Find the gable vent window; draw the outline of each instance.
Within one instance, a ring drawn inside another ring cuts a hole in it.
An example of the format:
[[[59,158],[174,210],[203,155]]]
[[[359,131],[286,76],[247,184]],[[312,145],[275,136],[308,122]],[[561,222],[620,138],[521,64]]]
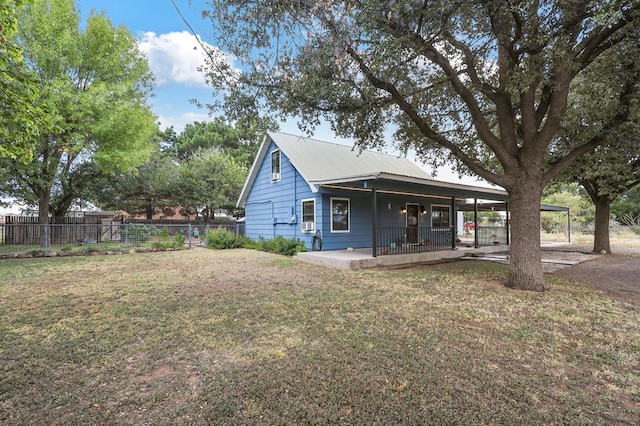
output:
[[[271,164],[271,169],[270,178],[271,182],[275,182],[281,180],[281,163],[280,150],[275,150],[271,152],[270,160]]]

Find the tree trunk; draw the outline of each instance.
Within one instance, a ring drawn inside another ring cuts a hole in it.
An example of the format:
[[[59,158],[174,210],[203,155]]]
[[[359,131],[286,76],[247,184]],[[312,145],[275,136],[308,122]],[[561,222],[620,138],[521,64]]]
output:
[[[515,186],[509,190],[510,198],[510,210],[511,214],[510,221],[512,236],[510,250],[510,267],[508,279],[506,286],[514,289],[538,291],[545,291],[547,288],[541,261],[540,228],[540,208],[541,192],[532,188],[530,184],[523,180],[524,184]]]
[[[596,253],[603,253],[601,252],[611,253],[609,229],[611,206],[611,202],[609,198],[605,196],[600,196],[594,202],[596,208],[595,211],[595,219],[594,242],[593,252]]]

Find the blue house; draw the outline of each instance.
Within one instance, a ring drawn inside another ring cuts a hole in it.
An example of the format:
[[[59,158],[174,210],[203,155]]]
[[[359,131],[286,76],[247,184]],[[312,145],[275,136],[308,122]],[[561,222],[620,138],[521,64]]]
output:
[[[359,151],[348,146],[281,133],[269,133],[263,141],[238,200],[238,206],[245,208],[245,234],[252,239],[281,237],[302,239],[309,250],[329,250],[369,248],[373,256],[440,250],[450,250],[456,247],[462,227],[459,211],[478,208],[477,200],[491,200],[508,211],[508,194],[503,190],[444,182],[434,179],[420,167],[408,159],[370,151]],[[508,245],[508,225],[505,238]]]

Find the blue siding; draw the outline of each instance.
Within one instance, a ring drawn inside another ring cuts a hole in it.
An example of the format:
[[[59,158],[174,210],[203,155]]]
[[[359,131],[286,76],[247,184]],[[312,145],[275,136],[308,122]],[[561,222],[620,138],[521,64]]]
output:
[[[309,250],[311,246],[311,242],[314,232],[304,232],[300,231],[301,213],[301,199],[316,198],[317,194],[313,194],[309,186],[291,164],[288,158],[281,151],[281,176],[279,181],[271,182],[270,155],[266,156],[263,162],[259,167],[256,179],[248,194],[245,209],[246,236],[254,240],[261,238],[270,239],[280,235],[286,238],[298,238],[304,241]],[[274,150],[279,148],[272,142],[268,150],[269,154]],[[320,204],[316,199],[316,211]],[[318,220],[318,212],[315,216]]]
[[[329,250],[351,248],[364,248],[372,246],[372,197],[370,193],[362,192],[350,192],[342,191],[334,193],[326,193],[322,195],[323,205],[322,210],[323,226],[322,230],[323,248]],[[344,198],[350,199],[350,224],[348,232],[331,232],[331,197]]]
[[[310,250],[313,236],[318,232],[322,237],[323,249],[330,250],[348,248],[367,248],[372,246],[372,196],[371,192],[351,191],[331,191],[323,190],[314,194],[310,187],[295,169],[282,151],[281,154],[281,179],[276,182],[271,182],[270,153],[278,147],[272,142],[263,163],[259,166],[255,181],[247,196],[246,203],[246,236],[254,240],[261,238],[270,239],[280,235],[286,238],[298,238],[305,242],[305,246]],[[451,206],[451,200],[422,197],[415,197],[378,193],[378,226],[387,227],[406,227],[406,215],[401,213],[401,208],[410,202],[426,208],[426,214],[419,216],[419,226],[431,226],[431,204]],[[331,201],[332,197],[346,198],[350,200],[350,228],[348,232],[331,232]],[[315,199],[315,207],[316,229],[311,232],[301,231],[302,211],[301,200]]]

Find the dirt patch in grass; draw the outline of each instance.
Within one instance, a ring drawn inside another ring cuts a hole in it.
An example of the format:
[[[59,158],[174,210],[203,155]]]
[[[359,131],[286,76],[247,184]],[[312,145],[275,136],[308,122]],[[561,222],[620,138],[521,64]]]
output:
[[[342,271],[299,262],[289,258],[248,250],[213,251],[194,250],[117,256],[14,260],[2,263],[0,285],[0,424],[393,424],[637,424],[640,420],[640,338],[638,305],[620,302],[577,282],[549,275],[551,290],[544,294],[512,291],[502,286],[507,268],[489,263],[461,262],[396,270]]]
[[[628,250],[627,253],[603,255],[597,259],[582,263],[558,272],[558,275],[594,289],[604,292],[609,296],[630,303],[640,305],[640,252],[636,253]]]

